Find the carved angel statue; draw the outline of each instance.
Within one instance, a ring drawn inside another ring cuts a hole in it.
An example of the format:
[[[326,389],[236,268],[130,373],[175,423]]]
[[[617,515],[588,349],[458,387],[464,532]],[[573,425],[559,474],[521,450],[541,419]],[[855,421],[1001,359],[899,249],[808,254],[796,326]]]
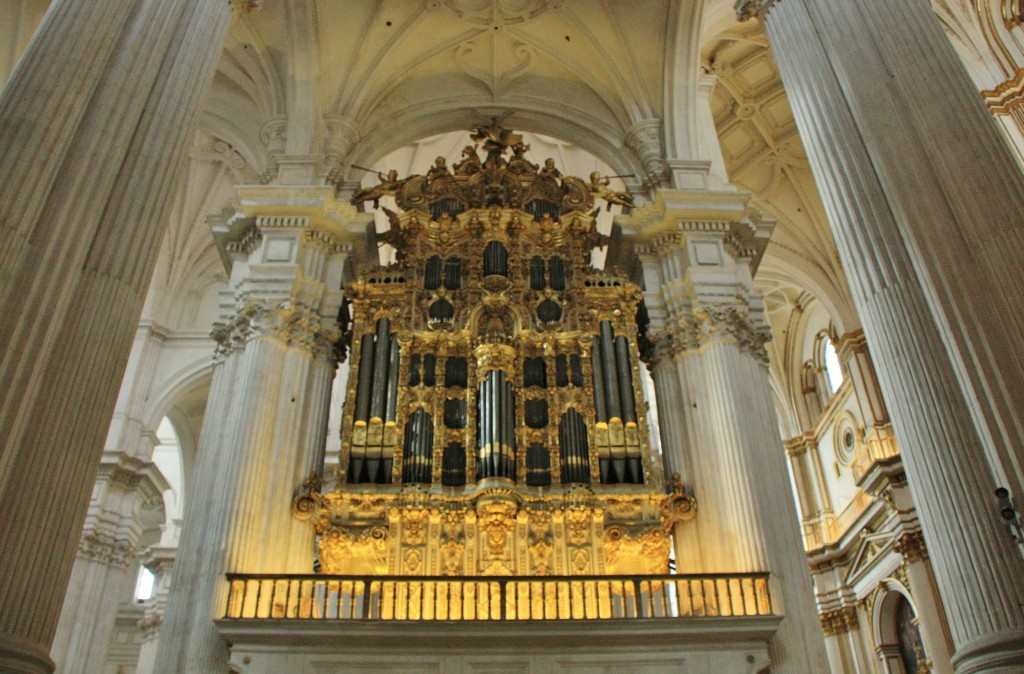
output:
[[[385,196],[393,196],[398,193],[405,181],[398,178],[398,172],[393,169],[388,171],[387,175],[378,172],[378,177],[380,181],[378,185],[358,191],[352,198],[350,202],[353,205],[357,205],[366,201],[372,200],[374,209],[378,208],[380,199]]]
[[[434,166],[429,169],[426,175],[426,184],[429,185],[437,180],[443,180],[446,178],[451,178],[452,176],[446,164],[446,159],[442,156],[438,156],[435,160]]]
[[[561,173],[555,166],[554,158],[547,158],[544,162],[544,166],[540,169],[538,174],[539,176],[549,178],[557,182],[561,177]]]
[[[599,172],[594,171],[590,175],[590,191],[596,196],[605,199],[609,212],[612,204],[617,204],[627,207],[633,208],[635,205],[630,194],[623,192],[617,192],[609,188],[610,182],[610,178],[606,177],[602,178]]]
[[[482,163],[476,151],[476,146],[466,145],[463,150],[462,155],[463,159],[454,164],[454,171],[456,175],[472,175],[482,170]]]
[[[538,166],[527,159],[525,155],[530,149],[530,145],[519,142],[512,147],[513,157],[510,163],[510,171],[516,174],[535,174],[538,170]]]

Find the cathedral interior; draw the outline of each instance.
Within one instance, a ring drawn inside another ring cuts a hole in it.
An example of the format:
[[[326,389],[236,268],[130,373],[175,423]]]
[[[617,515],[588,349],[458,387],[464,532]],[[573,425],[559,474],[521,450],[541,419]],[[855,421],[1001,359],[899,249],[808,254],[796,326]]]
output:
[[[1024,219],[1024,1],[990,0],[3,0],[0,12],[0,422],[0,673],[59,674],[421,674],[1010,674],[1024,669],[1024,348]]]

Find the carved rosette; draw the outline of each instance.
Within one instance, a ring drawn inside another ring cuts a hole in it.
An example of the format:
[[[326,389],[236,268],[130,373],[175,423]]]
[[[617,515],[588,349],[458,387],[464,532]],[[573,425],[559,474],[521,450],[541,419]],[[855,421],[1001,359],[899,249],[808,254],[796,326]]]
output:
[[[655,117],[635,123],[627,132],[624,141],[639,159],[645,171],[645,184],[652,186],[660,185],[664,180],[666,168],[661,137],[661,121]]]
[[[295,305],[290,302],[277,303],[251,302],[243,306],[229,323],[216,325],[210,335],[217,344],[214,359],[219,362],[235,351],[242,351],[249,340],[263,336],[277,339],[289,347],[299,349],[308,353],[316,359],[332,361],[335,357],[335,347],[341,336],[341,329],[335,319],[324,317],[305,305]]]

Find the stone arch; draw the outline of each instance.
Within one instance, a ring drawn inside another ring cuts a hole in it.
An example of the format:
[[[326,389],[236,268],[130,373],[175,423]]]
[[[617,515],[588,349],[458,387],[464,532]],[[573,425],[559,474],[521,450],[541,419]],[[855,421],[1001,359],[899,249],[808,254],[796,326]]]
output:
[[[915,623],[913,627],[913,635],[900,634],[898,624],[899,612],[908,607],[915,619],[918,614],[917,606],[910,592],[904,584],[894,579],[887,579],[879,586],[871,617],[872,632],[882,674],[917,674],[917,660],[909,664],[905,658],[908,648],[916,652],[916,657],[924,656],[922,639]],[[913,644],[906,643],[908,637],[914,640]]]

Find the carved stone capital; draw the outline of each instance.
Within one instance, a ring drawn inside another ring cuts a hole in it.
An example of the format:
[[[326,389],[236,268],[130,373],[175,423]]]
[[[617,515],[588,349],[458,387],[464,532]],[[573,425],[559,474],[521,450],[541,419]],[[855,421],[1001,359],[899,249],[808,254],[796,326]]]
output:
[[[660,185],[664,180],[666,167],[661,136],[661,119],[652,118],[639,121],[628,130],[624,139],[625,144],[636,154],[642,165],[646,174],[644,182],[649,185]]]
[[[341,329],[335,319],[324,317],[306,305],[287,302],[278,303],[253,302],[243,305],[229,323],[216,325],[210,335],[217,343],[214,359],[221,360],[236,351],[243,350],[248,341],[259,336],[269,336],[284,342],[287,346],[305,351],[318,360],[333,360],[335,356],[335,347],[341,336]]]
[[[823,613],[820,617],[823,630],[826,636],[831,636],[845,633],[859,628],[859,624],[858,620],[856,607],[851,606],[847,606]]]
[[[230,0],[232,5],[235,17],[237,19],[243,14],[253,13],[259,11],[261,4],[261,0]]]
[[[768,357],[765,345],[771,338],[770,329],[759,320],[751,317],[746,307],[739,305],[713,305],[690,310],[680,317],[675,319],[670,328],[659,335],[650,335],[653,348],[646,362],[669,355],[674,358],[698,350],[712,341],[723,339],[733,339],[741,350],[750,354],[764,367],[768,367]]]
[[[359,140],[359,133],[353,121],[347,117],[331,116],[325,118],[326,134],[324,150],[328,183],[337,184],[343,179],[342,171],[343,165],[349,154]]]
[[[163,620],[162,613],[155,612],[146,616],[138,621],[137,625],[143,635],[143,641],[150,641],[158,637]]]
[[[777,0],[737,0],[734,6],[736,12],[737,20],[741,22],[756,18],[760,21]]]
[[[79,543],[79,554],[82,558],[109,566],[126,569],[135,556],[135,547],[130,542],[107,533],[95,530],[90,530],[83,533]]]
[[[894,542],[894,548],[903,558],[907,563],[911,563],[928,559],[928,553],[923,536],[920,530],[914,530],[912,531],[907,531]]]

